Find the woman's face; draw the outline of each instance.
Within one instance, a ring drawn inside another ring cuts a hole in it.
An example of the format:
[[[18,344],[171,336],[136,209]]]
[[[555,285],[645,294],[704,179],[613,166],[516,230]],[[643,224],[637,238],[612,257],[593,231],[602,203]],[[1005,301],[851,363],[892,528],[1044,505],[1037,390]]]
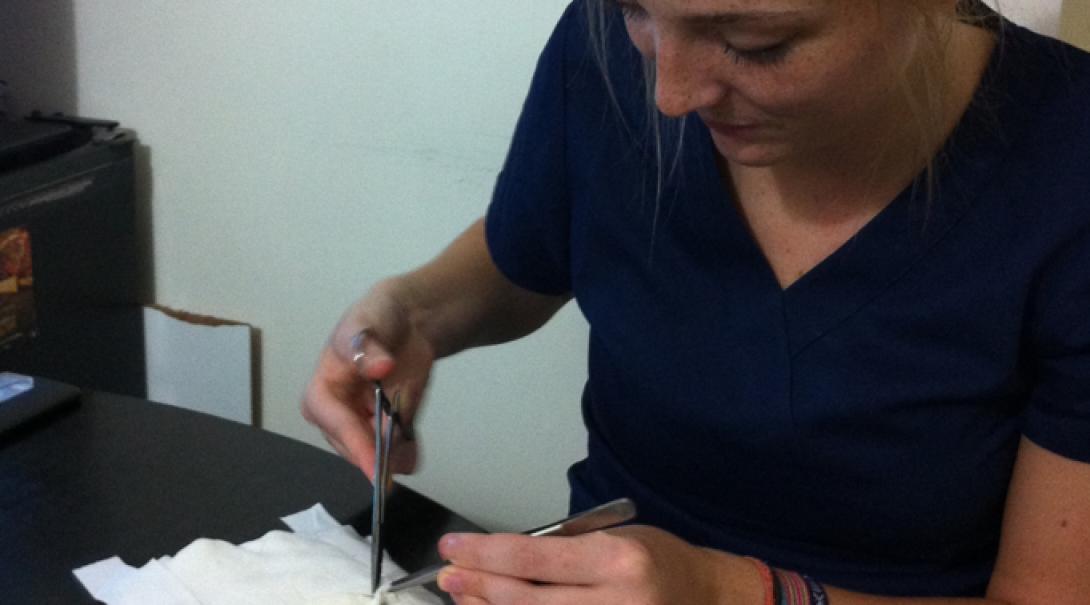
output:
[[[887,135],[892,124],[905,119],[905,104],[900,86],[908,67],[914,59],[920,36],[918,9],[905,0],[616,0],[623,10],[629,35],[642,54],[655,62],[657,74],[655,100],[662,113],[675,117],[694,112],[708,125],[717,149],[729,161],[744,165],[767,166],[788,159],[810,158],[872,143],[871,138]]]

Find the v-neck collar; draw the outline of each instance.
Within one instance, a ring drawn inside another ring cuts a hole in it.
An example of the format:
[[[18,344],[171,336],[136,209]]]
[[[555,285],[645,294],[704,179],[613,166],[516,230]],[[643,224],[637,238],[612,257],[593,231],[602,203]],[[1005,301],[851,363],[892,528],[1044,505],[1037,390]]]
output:
[[[1040,89],[1027,84],[1017,65],[1003,58],[1017,46],[1019,26],[1004,21],[999,40],[968,108],[935,161],[932,195],[928,200],[926,175],[921,175],[843,245],[786,288],[782,287],[732,199],[714,161],[699,162],[707,190],[719,194],[715,204],[726,211],[730,231],[724,236],[744,240],[743,253],[762,266],[758,288],[770,288],[769,294],[778,293],[782,305],[788,344],[792,357],[863,308],[906,274],[933,246],[944,238],[989,186],[988,176],[999,168],[1023,124],[1015,110],[1028,105]],[[700,120],[692,119],[690,135],[705,158],[717,153],[709,132]]]

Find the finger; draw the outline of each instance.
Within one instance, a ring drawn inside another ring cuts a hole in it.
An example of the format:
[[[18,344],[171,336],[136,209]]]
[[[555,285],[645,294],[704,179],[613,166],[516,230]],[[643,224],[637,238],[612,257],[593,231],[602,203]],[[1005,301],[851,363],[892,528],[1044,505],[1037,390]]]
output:
[[[600,532],[594,532],[583,536],[571,537],[536,537],[514,534],[448,534],[441,539],[439,545],[440,556],[457,566],[500,575],[556,584],[587,585],[602,581],[621,553],[623,539]]]
[[[412,426],[412,440],[404,427],[407,426],[411,427],[410,420],[405,420],[412,417],[402,413],[397,426],[397,430],[393,431],[393,439],[390,450],[390,468],[391,476],[395,474],[410,474],[415,471],[419,458],[419,451],[416,434],[419,432]],[[376,429],[377,418],[374,414],[373,402],[369,409],[371,413],[370,424],[372,433]],[[407,411],[402,407],[402,412]],[[372,395],[371,401],[375,400]]]
[[[396,438],[406,442],[416,441],[416,434],[414,423],[415,415],[422,402],[423,385],[419,381],[410,378],[398,381],[400,377],[395,374],[390,376],[394,391],[390,397],[392,406],[396,411],[397,427]],[[384,385],[389,393],[389,386]]]
[[[342,400],[331,397],[330,389],[318,380],[308,390],[303,413],[308,422],[322,429],[324,438],[341,456],[364,471],[369,480],[374,481],[375,442],[374,437],[374,413],[360,410],[372,410],[371,405],[350,406]],[[395,438],[391,448],[391,474],[410,474],[417,468],[419,452],[416,442],[407,442],[395,433]]]
[[[326,349],[321,355],[315,376],[308,386],[303,405],[304,418],[319,427],[341,455],[360,468],[373,480],[374,440],[371,424],[373,412],[368,413],[367,396],[360,387],[362,381],[350,371],[346,372],[332,352]]]
[[[363,469],[369,478],[373,480],[374,446],[374,392],[357,370],[346,364],[327,346],[320,356],[315,375],[308,387],[303,402],[303,416],[309,422],[319,427],[333,447],[346,459]],[[407,441],[399,430],[391,447],[391,472],[399,474],[413,473],[418,463],[419,455],[416,443]]]
[[[367,370],[358,370],[359,376],[375,380],[382,379],[383,393],[393,410],[396,410],[397,428],[394,434],[394,454],[396,462],[393,472],[410,472],[415,469],[417,449],[413,447],[398,447],[402,443],[416,441],[414,422],[416,414],[422,402],[426,386],[428,373],[431,363],[429,359],[424,359],[422,368],[419,352],[404,345],[398,352],[398,360],[395,368],[393,358],[372,361]],[[367,344],[372,341],[364,334],[363,338],[357,338],[353,346],[357,350],[363,347],[372,352],[357,354],[365,356],[356,363],[362,365],[362,359],[373,357],[376,350],[382,351],[383,356],[389,355],[381,345]],[[372,384],[371,392],[376,393]],[[373,402],[375,394],[369,398]]]
[[[418,466],[420,455],[418,445],[419,436],[419,431],[415,429],[418,437],[412,441],[406,441],[399,436],[395,438],[392,448],[390,461],[392,474],[412,474]]]
[[[442,572],[437,580],[440,589],[458,595],[457,603],[487,603],[493,605],[519,604],[524,605],[579,605],[602,602],[591,598],[595,590],[586,587],[544,584],[536,584],[520,579],[457,567],[449,567]]]

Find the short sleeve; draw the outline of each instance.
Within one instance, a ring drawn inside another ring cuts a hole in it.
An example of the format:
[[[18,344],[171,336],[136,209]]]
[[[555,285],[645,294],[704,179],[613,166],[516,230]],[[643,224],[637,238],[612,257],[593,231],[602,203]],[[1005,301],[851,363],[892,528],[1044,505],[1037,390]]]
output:
[[[1083,229],[1077,237],[1067,243],[1053,256],[1040,278],[1030,329],[1030,340],[1034,358],[1033,376],[1035,381],[1025,415],[1024,434],[1038,445],[1069,458],[1090,463],[1090,229]]]
[[[573,3],[567,9],[540,56],[527,99],[524,104],[504,166],[497,180],[486,218],[486,238],[493,260],[504,275],[519,286],[541,293],[555,295],[571,291],[570,252],[570,196],[566,166],[566,91],[565,60],[567,41],[577,33],[579,11]]]

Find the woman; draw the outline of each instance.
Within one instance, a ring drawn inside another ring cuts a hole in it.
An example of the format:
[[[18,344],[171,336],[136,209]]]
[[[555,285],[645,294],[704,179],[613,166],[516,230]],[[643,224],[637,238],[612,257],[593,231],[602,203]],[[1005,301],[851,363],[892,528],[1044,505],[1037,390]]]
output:
[[[590,454],[569,472],[574,510],[625,495],[637,500],[643,525],[571,539],[452,535],[440,541],[440,554],[451,563],[439,582],[460,603],[836,603],[997,603],[1090,603],[1090,296],[1090,111],[1090,57],[1003,21],[976,2],[938,0],[620,0],[616,5],[584,0],[570,6],[544,52],[488,213],[429,265],[378,284],[341,318],[308,388],[303,412],[345,457],[371,473],[368,385],[351,363],[353,336],[366,328],[364,376],[400,390],[416,408],[433,360],[473,346],[502,342],[530,333],[573,297],[590,323],[589,377],[583,400]],[[414,466],[411,444],[400,444],[398,471]]]

